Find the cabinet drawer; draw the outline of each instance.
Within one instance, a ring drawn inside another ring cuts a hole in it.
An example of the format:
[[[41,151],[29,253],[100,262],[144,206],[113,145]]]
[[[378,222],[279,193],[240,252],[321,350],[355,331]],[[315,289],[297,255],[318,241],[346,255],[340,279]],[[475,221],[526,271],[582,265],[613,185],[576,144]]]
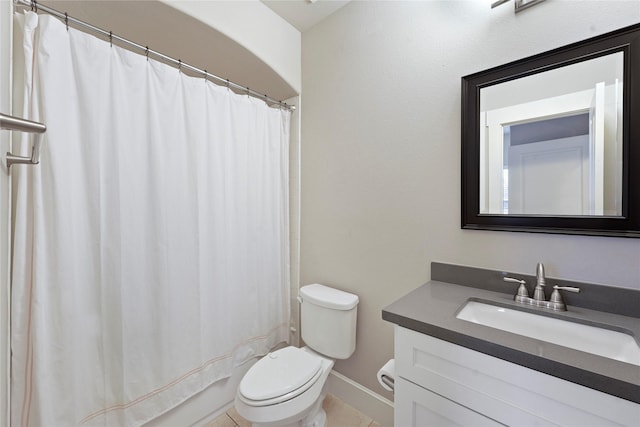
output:
[[[396,326],[395,337],[396,376],[404,378],[471,409],[508,425],[578,425],[583,426],[636,425],[640,415],[640,405],[499,359],[410,330]]]
[[[431,426],[446,427],[455,426],[494,427],[503,425],[428,390],[418,386],[400,377],[395,383],[395,398],[394,421],[395,427],[420,427]]]

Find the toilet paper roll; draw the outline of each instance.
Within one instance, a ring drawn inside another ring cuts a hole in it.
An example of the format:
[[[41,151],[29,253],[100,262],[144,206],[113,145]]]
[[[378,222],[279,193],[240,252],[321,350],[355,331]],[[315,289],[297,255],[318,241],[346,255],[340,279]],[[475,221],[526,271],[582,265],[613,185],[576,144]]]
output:
[[[377,373],[377,377],[378,381],[384,389],[390,391],[394,391],[395,371],[395,359],[389,359]]]

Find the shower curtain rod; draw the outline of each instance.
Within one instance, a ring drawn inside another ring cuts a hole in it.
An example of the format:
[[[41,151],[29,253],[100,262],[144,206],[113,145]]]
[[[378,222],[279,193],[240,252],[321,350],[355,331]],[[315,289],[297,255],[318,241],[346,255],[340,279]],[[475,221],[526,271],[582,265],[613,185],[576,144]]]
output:
[[[67,26],[71,23],[84,28],[108,38],[111,43],[115,40],[128,47],[132,47],[144,53],[147,57],[151,56],[159,59],[163,62],[168,63],[180,69],[187,69],[197,74],[201,74],[207,79],[212,79],[218,81],[222,85],[234,89],[251,96],[264,100],[269,103],[277,104],[282,108],[292,111],[296,109],[295,105],[290,105],[286,103],[255,91],[249,88],[230,81],[188,64],[151,49],[147,46],[143,46],[139,44],[97,27],[76,18],[71,17],[65,12],[61,12],[55,9],[40,4],[36,1],[24,0],[13,0],[18,5],[28,7],[37,13],[39,9],[64,21]]]

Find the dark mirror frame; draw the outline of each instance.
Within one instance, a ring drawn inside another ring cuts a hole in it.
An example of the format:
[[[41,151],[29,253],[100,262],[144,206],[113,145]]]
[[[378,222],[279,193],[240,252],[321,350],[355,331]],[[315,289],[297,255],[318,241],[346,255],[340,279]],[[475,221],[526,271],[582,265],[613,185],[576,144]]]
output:
[[[469,229],[610,236],[640,238],[640,23],[625,28],[473,74],[462,78],[462,229]],[[489,86],[620,51],[624,52],[623,105],[623,140],[622,215],[618,217],[604,216],[566,216],[481,214],[479,210],[480,152],[479,142],[480,90]]]

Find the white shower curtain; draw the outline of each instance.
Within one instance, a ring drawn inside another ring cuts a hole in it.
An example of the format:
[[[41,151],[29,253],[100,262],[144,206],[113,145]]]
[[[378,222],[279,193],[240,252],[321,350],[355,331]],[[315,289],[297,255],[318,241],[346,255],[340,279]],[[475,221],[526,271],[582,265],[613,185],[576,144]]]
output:
[[[24,117],[45,122],[48,128],[43,141],[41,163],[37,166],[12,166],[15,183],[14,252],[12,291],[12,426],[141,425],[230,374],[234,367],[288,339],[289,301],[288,176],[289,113],[198,78],[70,28],[54,18],[29,12],[17,17],[24,41]]]

